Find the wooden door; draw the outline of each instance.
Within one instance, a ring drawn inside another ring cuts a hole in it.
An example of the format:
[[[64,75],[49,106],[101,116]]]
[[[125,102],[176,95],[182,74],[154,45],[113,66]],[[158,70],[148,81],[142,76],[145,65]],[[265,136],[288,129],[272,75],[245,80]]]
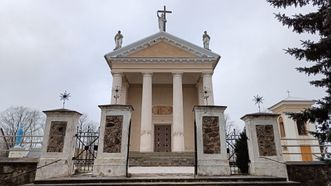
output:
[[[155,128],[154,135],[154,151],[157,152],[171,152],[171,125],[155,125],[154,130]]]
[[[302,161],[312,161],[312,154],[311,147],[307,145],[301,145],[300,148],[302,155],[301,153],[302,159]]]

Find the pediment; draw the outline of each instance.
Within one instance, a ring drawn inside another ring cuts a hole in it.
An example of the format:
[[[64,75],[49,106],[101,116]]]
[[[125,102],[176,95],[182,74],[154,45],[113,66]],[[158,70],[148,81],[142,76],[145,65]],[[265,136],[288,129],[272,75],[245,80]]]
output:
[[[105,58],[110,61],[112,58],[139,57],[151,58],[156,57],[169,57],[192,58],[212,58],[217,60],[221,57],[219,55],[209,50],[203,48],[181,39],[166,32],[159,32],[150,36],[131,44],[109,53],[105,55]]]
[[[128,55],[128,57],[198,57],[198,56],[191,52],[185,50],[177,46],[171,44],[163,40],[155,43],[146,48],[139,50]]]

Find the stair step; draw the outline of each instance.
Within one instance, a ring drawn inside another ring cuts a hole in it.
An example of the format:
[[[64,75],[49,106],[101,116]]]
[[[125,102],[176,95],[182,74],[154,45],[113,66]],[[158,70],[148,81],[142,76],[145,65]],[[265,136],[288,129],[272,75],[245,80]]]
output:
[[[195,162],[195,156],[194,152],[130,152],[129,155],[129,166],[133,166],[131,167],[138,166],[194,166]]]
[[[44,180],[38,180],[33,184],[29,184],[32,185],[42,186],[45,185],[62,185],[66,186],[77,185],[237,185],[235,186],[245,185],[301,185],[297,182],[289,182],[284,178],[269,177],[257,176],[230,176],[208,177],[197,177],[189,176],[173,177],[171,176],[165,177],[154,175],[154,177],[132,177],[128,178],[122,177],[117,178],[101,177],[86,177],[78,177],[60,178]]]
[[[136,183],[132,182],[128,183],[79,183],[81,184],[73,183],[62,183],[59,185],[66,186],[77,186],[75,185],[84,186],[90,186],[107,185],[111,186],[130,185],[142,185],[146,186],[167,185],[197,185],[195,186],[204,185],[213,185],[242,186],[262,185],[269,186],[299,186],[300,184],[296,182],[290,182],[282,181],[280,182],[211,182],[213,183],[207,182],[142,182]],[[39,186],[46,186],[53,185],[55,184],[36,184]]]

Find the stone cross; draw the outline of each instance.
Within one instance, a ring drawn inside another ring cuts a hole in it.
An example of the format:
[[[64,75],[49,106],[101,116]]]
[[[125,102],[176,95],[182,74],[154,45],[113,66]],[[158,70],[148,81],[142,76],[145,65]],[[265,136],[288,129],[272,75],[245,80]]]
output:
[[[162,23],[159,22],[159,24],[164,24],[161,26],[163,27],[159,27],[163,29],[159,31],[164,31],[165,33],[166,29],[166,13],[172,13],[172,11],[170,11],[166,10],[166,6],[165,5],[163,10],[158,10],[157,13],[161,13],[161,16],[163,17],[161,17],[163,21],[162,22]],[[159,16],[159,20],[160,22],[160,18]]]

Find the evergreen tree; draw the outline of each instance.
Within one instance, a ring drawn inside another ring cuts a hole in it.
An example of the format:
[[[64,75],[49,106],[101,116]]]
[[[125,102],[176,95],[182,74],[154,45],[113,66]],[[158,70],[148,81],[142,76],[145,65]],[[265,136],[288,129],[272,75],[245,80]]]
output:
[[[239,169],[240,169],[241,173],[248,173],[248,171],[249,165],[248,167],[249,159],[247,141],[248,137],[247,139],[245,128],[242,133],[241,131],[239,138],[236,141],[235,145],[235,149],[234,149],[236,156],[236,164]]]
[[[313,86],[325,88],[326,92],[326,96],[317,101],[317,106],[307,109],[300,113],[296,114],[292,113],[291,116],[294,120],[300,120],[309,121],[317,124],[319,131],[315,133],[315,136],[319,138],[320,142],[331,141],[330,116],[331,118],[331,39],[331,32],[330,34],[331,26],[331,0],[267,0],[271,5],[277,8],[298,7],[311,6],[316,7],[316,11],[305,14],[297,14],[292,16],[288,16],[280,13],[276,14],[276,18],[283,24],[293,29],[293,31],[299,34],[304,33],[312,34],[318,36],[318,41],[306,40],[302,41],[302,48],[287,48],[285,52],[306,63],[306,66],[297,68],[298,71],[304,73],[309,76],[314,76],[320,79],[318,79],[310,82]]]

